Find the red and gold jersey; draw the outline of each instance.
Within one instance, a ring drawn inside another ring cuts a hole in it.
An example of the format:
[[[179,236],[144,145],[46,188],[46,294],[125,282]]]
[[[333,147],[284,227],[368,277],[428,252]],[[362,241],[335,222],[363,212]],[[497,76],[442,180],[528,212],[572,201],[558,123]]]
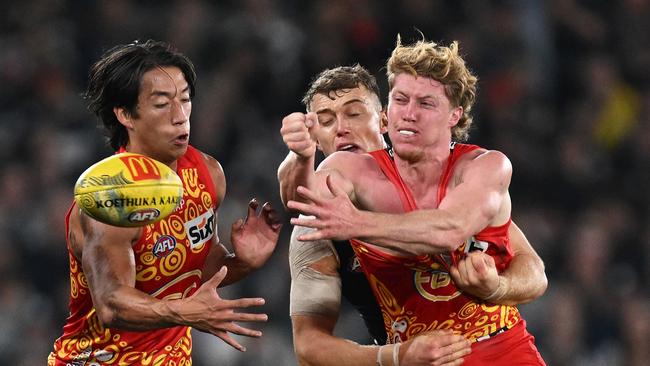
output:
[[[382,310],[386,330],[388,334],[388,343],[403,342],[423,332],[438,329],[451,329],[473,341],[480,340],[505,329],[510,329],[520,321],[520,314],[515,307],[487,303],[459,291],[451,279],[449,269],[450,263],[455,263],[471,250],[481,250],[494,257],[500,272],[507,266],[512,257],[508,236],[510,222],[498,227],[488,227],[469,239],[450,255],[429,255],[406,257],[392,255],[357,240],[350,241]],[[384,173],[397,189],[405,212],[417,209],[413,196],[402,180],[392,159],[387,151],[382,150],[371,153]],[[455,144],[440,183],[438,193],[438,203],[443,199],[454,167],[460,156],[479,147],[474,145]]]
[[[211,241],[216,229],[216,212],[218,205],[214,183],[202,157],[202,153],[190,146],[185,155],[178,159],[176,171],[182,180],[184,189],[182,201],[171,215],[158,222],[144,227],[141,238],[133,245],[136,274],[135,288],[159,299],[178,299],[188,297],[200,287],[203,267],[211,246]],[[192,343],[189,326],[182,326],[138,332],[104,327],[98,318],[92,301],[87,281],[80,263],[72,253],[68,244],[70,267],[70,314],[63,329],[63,336],[57,339],[48,360],[48,366],[69,365],[191,365],[191,353]],[[66,218],[66,233],[69,232],[70,211]]]

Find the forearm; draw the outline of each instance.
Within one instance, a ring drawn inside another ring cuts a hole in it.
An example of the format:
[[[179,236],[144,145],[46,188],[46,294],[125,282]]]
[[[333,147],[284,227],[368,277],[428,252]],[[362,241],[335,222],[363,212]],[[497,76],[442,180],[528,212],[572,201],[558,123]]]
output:
[[[488,300],[495,303],[506,305],[524,304],[532,301],[538,298],[545,292],[547,285],[547,279],[545,274],[544,265],[540,258],[529,254],[522,254],[518,253],[513,258],[506,270],[500,274],[499,282],[499,286]]]
[[[366,346],[360,345],[354,342],[333,336],[332,331],[337,318],[332,318],[316,316],[296,315],[292,316],[295,350],[299,365],[308,366],[376,366],[376,361],[378,346]]]
[[[208,281],[222,266],[226,266],[228,270],[226,277],[221,283],[220,287],[226,286],[236,282],[245,277],[256,269],[246,263],[242,263],[235,255],[235,254],[228,251],[224,245],[220,243],[215,243],[205,262],[202,277],[202,282]]]
[[[160,300],[132,287],[122,285],[116,288],[108,294],[95,301],[95,307],[99,318],[103,325],[107,327],[141,331],[163,328],[179,325],[184,325],[183,316],[182,312],[179,312],[179,300]]]
[[[314,156],[307,158],[303,158],[292,152],[291,151],[280,165],[278,171],[278,178],[280,189],[281,200],[285,206],[289,200],[294,200],[301,201],[302,199],[296,193],[296,188],[300,185],[309,187],[310,179],[313,179],[315,159]]]
[[[463,232],[460,227],[451,217],[441,210],[418,210],[398,215],[364,211],[360,211],[359,230],[359,238],[372,244],[415,255],[428,254],[437,254],[454,250],[461,244]]]
[[[302,346],[297,348],[297,355],[299,364],[305,366],[376,366],[376,359],[379,346],[363,346],[348,340],[337,338],[323,333],[313,337],[309,342]]]

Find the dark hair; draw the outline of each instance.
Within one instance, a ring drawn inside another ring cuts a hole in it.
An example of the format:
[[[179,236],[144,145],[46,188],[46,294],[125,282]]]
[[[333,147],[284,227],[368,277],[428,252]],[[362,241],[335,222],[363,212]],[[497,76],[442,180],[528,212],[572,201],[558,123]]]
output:
[[[316,94],[321,94],[326,95],[333,99],[335,98],[330,94],[343,89],[351,89],[363,86],[376,95],[381,103],[381,98],[379,89],[375,77],[369,73],[366,69],[358,64],[351,66],[341,66],[334,68],[325,70],[318,74],[312,82],[308,90],[303,97],[302,102],[309,112],[311,101]]]
[[[171,66],[177,67],[182,71],[189,86],[190,98],[194,97],[196,74],[192,62],[185,56],[163,42],[148,40],[143,43],[136,41],[130,44],[116,46],[107,51],[90,69],[88,88],[83,97],[88,101],[88,108],[101,119],[111,147],[116,150],[128,143],[128,136],[126,128],[119,122],[113,111],[114,107],[123,108],[137,118],[137,104],[143,75],[147,72],[158,67]]]

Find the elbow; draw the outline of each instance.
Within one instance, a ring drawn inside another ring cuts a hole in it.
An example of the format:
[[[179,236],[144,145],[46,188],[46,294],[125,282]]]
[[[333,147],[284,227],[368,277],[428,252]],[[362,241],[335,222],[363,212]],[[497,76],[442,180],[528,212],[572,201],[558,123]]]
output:
[[[445,251],[450,252],[457,249],[470,237],[475,234],[469,230],[471,226],[466,217],[455,215],[448,215],[445,220],[440,241],[437,245],[441,247]]]
[[[97,305],[95,308],[97,316],[102,325],[106,328],[114,328],[119,324],[118,317],[118,312],[114,310],[111,306],[105,305]]]
[[[116,328],[123,324],[122,317],[123,312],[120,311],[120,307],[116,300],[113,296],[110,296],[106,299],[105,299],[98,304],[95,304],[95,309],[99,320],[104,327],[111,328]]]
[[[535,270],[530,272],[537,274],[535,278],[537,286],[534,286],[536,290],[532,292],[533,297],[529,300],[532,301],[542,296],[546,291],[548,287],[548,279],[545,272],[545,267],[544,263],[540,257],[536,257],[534,268]]]
[[[534,280],[534,285],[532,286],[528,296],[521,301],[520,304],[524,304],[529,303],[541,297],[546,291],[548,287],[548,280],[545,271],[543,262],[539,259],[539,264],[537,267],[537,271],[533,271],[529,272],[535,274]],[[511,304],[516,305],[517,303]]]
[[[295,342],[294,349],[298,363],[298,365],[303,366],[310,366],[315,364],[312,361],[314,356],[313,352],[314,345],[307,342]]]
[[[539,280],[539,285],[538,290],[534,299],[533,300],[538,298],[542,296],[546,291],[548,287],[548,279],[545,272],[545,267],[542,261],[540,259]]]
[[[450,222],[443,234],[440,241],[436,243],[432,242],[431,245],[438,247],[444,252],[451,252],[457,249],[473,234],[467,232],[460,222]]]

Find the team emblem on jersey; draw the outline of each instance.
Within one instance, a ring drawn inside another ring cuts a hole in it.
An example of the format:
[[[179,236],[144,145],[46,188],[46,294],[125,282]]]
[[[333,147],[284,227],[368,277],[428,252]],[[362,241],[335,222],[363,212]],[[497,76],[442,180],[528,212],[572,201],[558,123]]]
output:
[[[211,207],[208,211],[192,220],[189,221],[184,224],[190,243],[190,247],[194,249],[195,248],[210,240],[214,234],[215,228],[215,217],[213,209]]]
[[[440,270],[432,270],[426,271],[414,270],[414,284],[416,289],[420,295],[430,301],[448,301],[460,295],[460,293],[454,285],[448,272]]]
[[[176,240],[173,236],[167,235],[161,235],[158,239],[153,247],[152,252],[155,257],[160,258],[164,257],[168,255],[173,252],[177,244]]]

